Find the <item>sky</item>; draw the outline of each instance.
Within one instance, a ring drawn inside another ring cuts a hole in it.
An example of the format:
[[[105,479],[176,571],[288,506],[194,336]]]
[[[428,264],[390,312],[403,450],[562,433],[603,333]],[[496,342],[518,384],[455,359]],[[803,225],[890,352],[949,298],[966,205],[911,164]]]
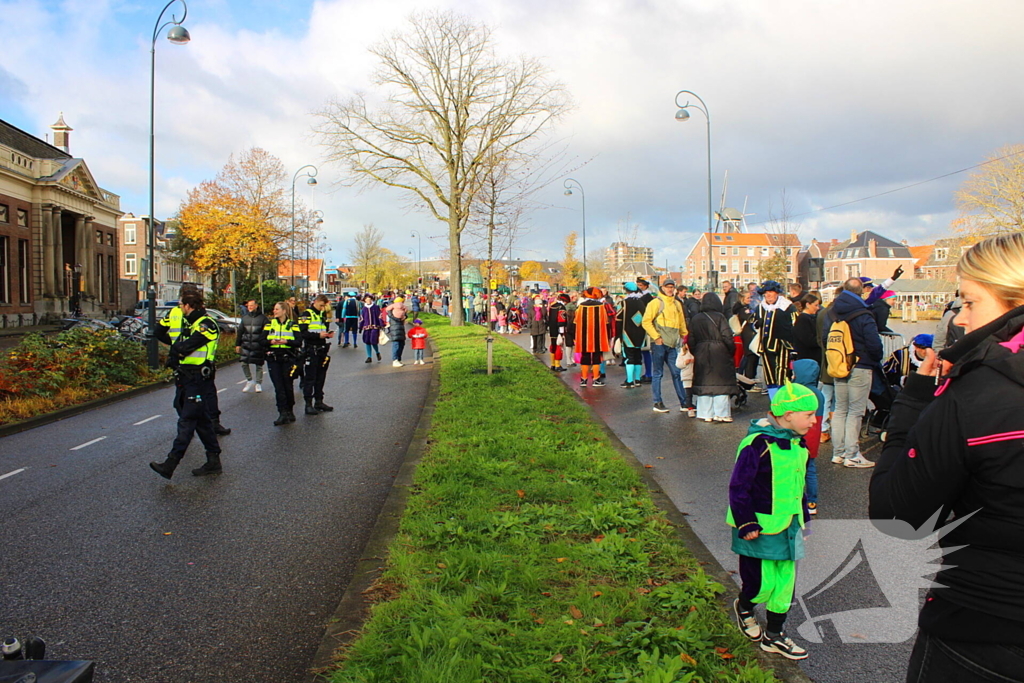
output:
[[[463,13],[492,27],[500,54],[537,57],[571,93],[575,106],[550,133],[564,145],[572,175],[585,189],[587,250],[624,238],[654,248],[656,265],[677,269],[707,225],[707,123],[697,110],[686,123],[675,120],[675,95],[684,88],[700,95],[710,112],[713,208],[719,208],[727,174],[726,206],[746,211],[749,231],[782,212],[783,198],[801,241],[847,239],[853,231],[869,230],[915,245],[946,235],[956,211],[953,195],[968,173],[924,182],[980,163],[1006,145],[1024,142],[1024,43],[1019,40],[1024,4],[1019,0],[865,0],[855,3],[832,0],[453,0],[191,0],[185,24],[193,40],[181,47],[158,38],[156,50],[156,216],[171,217],[190,188],[215,176],[231,155],[258,145],[281,159],[290,174],[311,163],[319,170],[315,190],[298,180],[297,195],[323,213],[329,265],[346,263],[354,234],[370,222],[385,232],[384,244],[405,258],[421,249],[412,231],[420,233],[424,260],[446,245],[446,227],[428,214],[410,210],[402,191],[385,188],[356,191],[313,138],[314,112],[330,100],[373,89],[370,46],[403,27],[410,13],[435,8]],[[149,54],[153,29],[164,3],[129,0],[0,0],[4,40],[0,55],[0,118],[42,138],[61,112],[71,128],[71,153],[84,159],[101,187],[120,195],[122,211],[148,214]],[[584,228],[581,195],[565,196],[561,180],[538,191],[513,257],[558,260],[566,234]],[[917,183],[914,187],[834,209],[827,209]],[[164,16],[182,13],[177,0]]]

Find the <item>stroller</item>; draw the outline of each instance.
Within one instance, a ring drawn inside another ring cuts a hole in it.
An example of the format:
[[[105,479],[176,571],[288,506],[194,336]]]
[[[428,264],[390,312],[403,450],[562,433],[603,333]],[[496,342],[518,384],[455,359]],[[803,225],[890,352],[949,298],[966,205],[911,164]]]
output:
[[[736,377],[736,381],[739,393],[733,397],[732,402],[733,409],[735,410],[746,406],[748,399],[748,393],[756,384],[756,380],[753,380],[737,372]]]
[[[881,335],[883,343],[883,357],[886,361],[877,367],[873,375],[872,386],[869,398],[872,405],[864,422],[868,436],[881,436],[883,441],[887,423],[893,403],[902,388],[902,381],[906,374],[906,357],[911,351],[905,344],[902,335],[884,331]]]

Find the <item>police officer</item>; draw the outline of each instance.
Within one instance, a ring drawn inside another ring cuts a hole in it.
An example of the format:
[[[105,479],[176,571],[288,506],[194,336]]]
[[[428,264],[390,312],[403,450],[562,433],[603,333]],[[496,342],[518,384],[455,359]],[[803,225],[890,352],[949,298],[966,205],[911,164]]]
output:
[[[158,321],[157,336],[166,343],[172,344],[178,340],[183,330],[183,319],[185,315],[180,303],[172,309],[166,317]],[[210,394],[204,397],[204,405],[209,414],[214,426],[215,433],[220,436],[230,435],[231,429],[223,427],[220,421],[220,415],[218,395],[214,382],[210,381],[208,388]],[[181,287],[181,297],[190,292],[200,295],[197,285],[187,284]],[[161,330],[167,334],[161,336]]]
[[[297,421],[293,411],[294,401],[294,379],[297,372],[298,357],[301,340],[296,336],[298,329],[290,304],[283,301],[274,305],[272,317],[265,327],[264,343],[266,347],[268,371],[275,390],[275,399],[279,414],[273,425],[280,426]]]
[[[202,466],[191,471],[194,476],[202,476],[221,472],[220,449],[210,412],[205,405],[208,395],[215,392],[213,379],[219,331],[216,322],[206,314],[202,297],[198,292],[190,291],[181,295],[180,306],[182,311],[181,330],[177,340],[172,342],[167,326],[158,327],[157,337],[170,344],[168,366],[174,369],[176,390],[174,406],[178,414],[177,433],[170,452],[163,463],[150,462],[150,468],[169,480],[185,453],[195,433],[199,434],[200,439],[206,449],[207,462]]]
[[[298,323],[299,335],[303,343],[304,358],[301,385],[305,402],[305,415],[316,415],[322,412],[332,411],[333,407],[323,403],[323,387],[330,360],[329,352],[331,339],[335,333],[328,331],[329,299],[324,295],[318,295],[313,301],[312,306],[300,312]]]

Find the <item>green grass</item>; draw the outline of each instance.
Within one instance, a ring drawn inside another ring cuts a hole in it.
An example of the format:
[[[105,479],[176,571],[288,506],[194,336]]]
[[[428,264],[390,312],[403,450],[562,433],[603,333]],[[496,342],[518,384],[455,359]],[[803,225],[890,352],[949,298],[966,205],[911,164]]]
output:
[[[720,608],[714,596],[724,588],[708,578],[688,554],[635,471],[621,457],[585,409],[557,379],[520,348],[500,338],[494,343],[495,364],[505,369],[492,377],[472,372],[485,366],[484,332],[480,327],[451,328],[442,317],[424,316],[440,356],[440,392],[428,438],[428,450],[417,470],[413,491],[390,552],[389,565],[372,592],[380,596],[360,637],[340,654],[339,668],[331,673],[333,682],[432,682],[638,681],[644,683],[774,681],[774,676],[756,666],[753,651]]]

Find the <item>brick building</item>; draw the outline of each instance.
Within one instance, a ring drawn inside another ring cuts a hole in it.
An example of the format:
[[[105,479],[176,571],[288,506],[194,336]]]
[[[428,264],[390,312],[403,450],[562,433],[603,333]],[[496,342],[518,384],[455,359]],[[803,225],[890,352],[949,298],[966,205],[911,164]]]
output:
[[[758,267],[761,261],[779,253],[785,253],[787,260],[787,281],[797,281],[798,263],[801,246],[796,234],[752,233],[728,233],[703,233],[689,253],[683,266],[682,283],[703,288],[708,285],[709,271],[718,271],[717,281],[731,280],[735,283],[758,281]]]
[[[87,316],[102,316],[118,311],[120,262],[118,254],[117,219],[121,214],[119,197],[99,186],[83,159],[72,157],[69,151],[69,135],[72,130],[61,117],[50,127],[54,133],[53,145],[0,119],[0,326],[22,326],[55,320],[66,316],[77,307]]]
[[[865,231],[860,233],[853,233],[850,239],[832,247],[829,251],[825,264],[825,280],[830,283],[837,283],[852,277],[869,277],[880,280],[890,277],[897,267],[902,266],[905,272],[901,279],[907,280],[915,278],[915,259],[907,243],[896,242],[871,231]]]

